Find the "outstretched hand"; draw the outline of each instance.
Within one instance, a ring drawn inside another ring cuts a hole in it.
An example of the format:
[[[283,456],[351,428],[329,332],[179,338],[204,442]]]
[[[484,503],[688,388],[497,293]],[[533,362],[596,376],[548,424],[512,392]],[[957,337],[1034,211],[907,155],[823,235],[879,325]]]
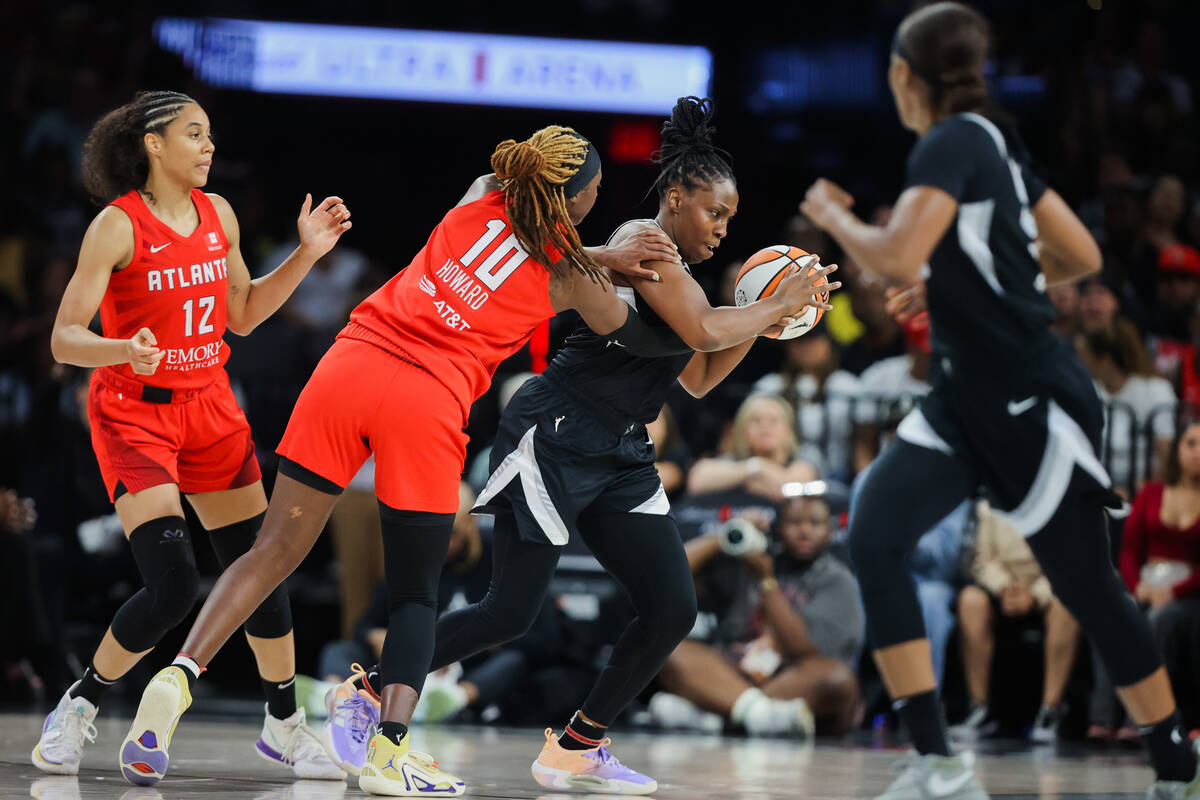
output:
[[[889,287],[886,291],[886,299],[885,310],[901,323],[906,323],[927,310],[925,287],[923,280],[908,287]]]
[[[315,259],[323,256],[335,246],[341,235],[352,227],[349,210],[340,197],[334,196],[327,197],[313,210],[312,205],[312,195],[307,193],[297,221],[301,247],[310,252]]]

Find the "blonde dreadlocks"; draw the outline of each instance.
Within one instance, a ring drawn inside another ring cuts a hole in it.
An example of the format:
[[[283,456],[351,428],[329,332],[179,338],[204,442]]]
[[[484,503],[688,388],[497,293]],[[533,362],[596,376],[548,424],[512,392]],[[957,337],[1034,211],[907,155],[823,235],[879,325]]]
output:
[[[598,283],[607,280],[600,268],[584,251],[577,232],[570,219],[563,187],[585,162],[590,144],[570,127],[549,126],[535,132],[528,140],[519,142],[509,139],[498,144],[491,158],[491,165],[501,184],[508,203],[508,216],[514,232],[523,249],[541,262],[551,246],[563,254],[563,260],[549,267],[550,271],[561,277],[572,267]]]

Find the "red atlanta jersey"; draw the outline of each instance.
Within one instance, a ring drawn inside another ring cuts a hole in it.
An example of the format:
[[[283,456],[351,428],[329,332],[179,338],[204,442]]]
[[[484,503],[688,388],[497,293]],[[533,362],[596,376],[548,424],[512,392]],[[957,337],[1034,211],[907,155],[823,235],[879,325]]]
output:
[[[189,237],[178,234],[153,214],[136,189],[111,202],[132,220],[135,242],[134,256],[128,266],[112,273],[100,310],[104,337],[129,339],[144,326],[156,337],[158,347],[166,352],[154,375],[136,375],[127,363],[106,367],[128,379],[175,390],[195,389],[211,383],[228,358],[228,347],[222,338],[226,328],[227,256],[229,245],[216,210],[207,195],[199,189],[192,189],[191,197],[200,219],[199,225]]]
[[[411,264],[359,305],[350,315],[350,325],[339,335],[372,342],[422,366],[453,392],[460,404],[465,423],[471,404],[486,391],[498,364],[522,347],[542,321],[556,315],[549,299],[549,269],[520,248],[507,216],[503,192],[497,191],[448,212]],[[543,259],[550,263],[562,257],[556,252]]]

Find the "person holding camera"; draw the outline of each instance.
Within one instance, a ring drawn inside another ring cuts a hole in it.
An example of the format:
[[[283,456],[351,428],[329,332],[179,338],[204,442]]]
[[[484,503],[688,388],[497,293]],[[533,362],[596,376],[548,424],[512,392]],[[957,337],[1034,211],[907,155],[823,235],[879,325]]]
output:
[[[689,564],[696,579],[701,608],[716,610],[716,625],[708,642],[685,639],[669,658],[658,679],[666,692],[653,697],[650,710],[661,726],[716,730],[727,721],[754,735],[812,736],[814,728],[824,733],[841,733],[852,726],[860,709],[858,684],[853,668],[864,639],[864,620],[854,576],[828,550],[833,536],[830,506],[819,495],[789,498],[780,506],[773,537],[769,538],[770,522],[766,514],[743,513],[712,533],[699,536],[686,544]]]

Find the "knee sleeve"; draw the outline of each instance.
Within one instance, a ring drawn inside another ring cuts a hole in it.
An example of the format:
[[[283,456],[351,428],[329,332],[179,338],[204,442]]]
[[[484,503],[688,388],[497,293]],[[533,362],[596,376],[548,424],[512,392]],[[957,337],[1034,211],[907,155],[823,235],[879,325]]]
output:
[[[183,517],[171,516],[148,521],[134,530],[128,539],[145,586],[131,597],[117,612],[111,626],[114,637],[122,647],[132,652],[139,652],[152,648],[164,634],[183,620],[193,607],[199,591],[199,576],[187,526]]]
[[[285,583],[280,583],[276,588],[251,615],[243,626],[246,633],[254,637],[271,639],[286,636],[293,628],[289,599]],[[222,569],[226,568],[251,549],[266,516],[264,512],[251,518],[210,531],[209,538]]]

